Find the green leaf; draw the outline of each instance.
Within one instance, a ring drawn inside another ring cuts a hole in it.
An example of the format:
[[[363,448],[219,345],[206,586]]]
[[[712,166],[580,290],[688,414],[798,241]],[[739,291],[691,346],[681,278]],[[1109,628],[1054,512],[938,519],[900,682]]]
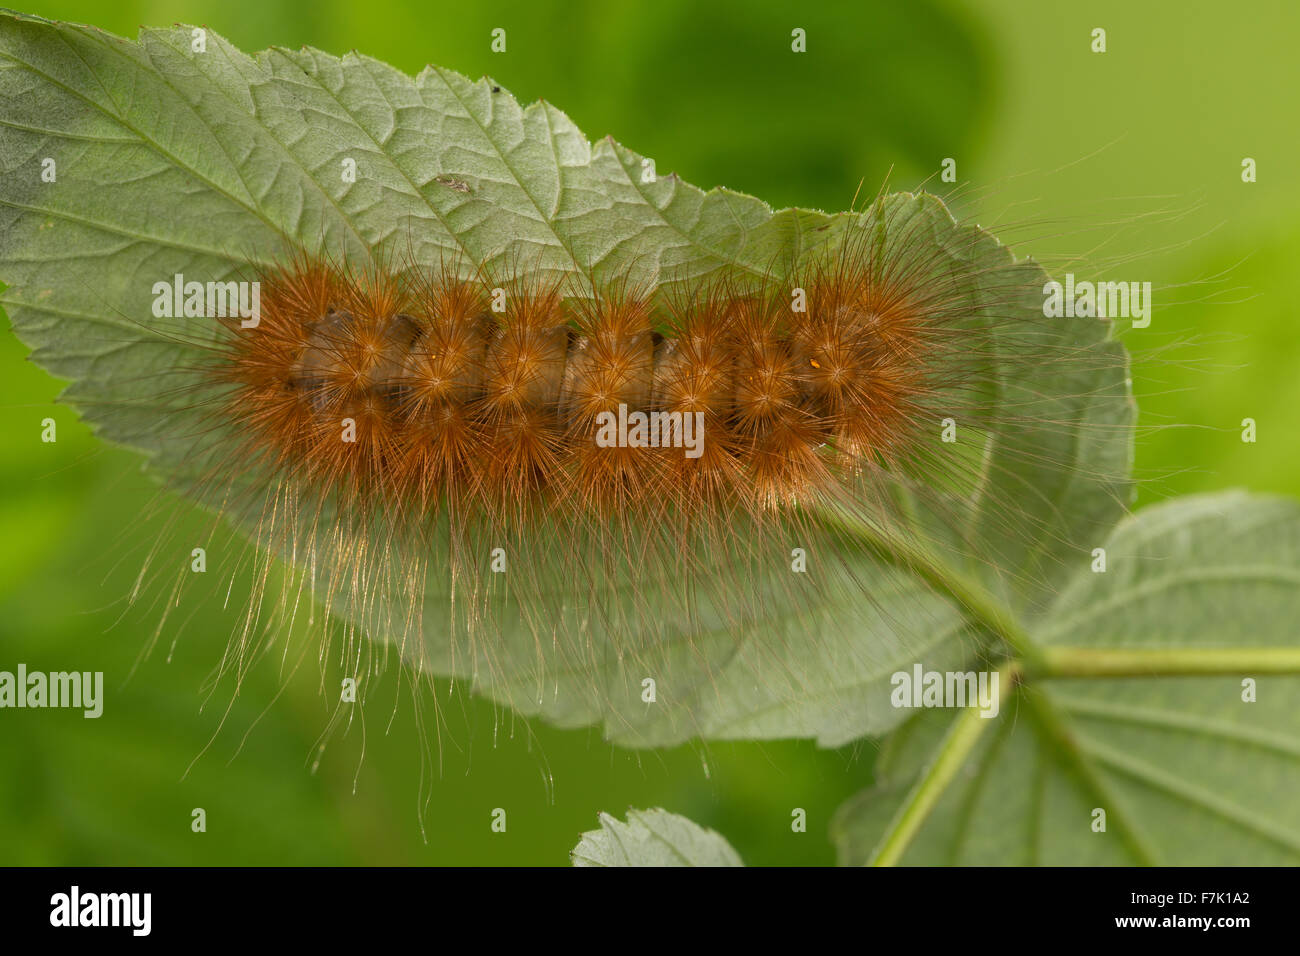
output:
[[[476,691],[565,726],[602,723],[608,738],[633,746],[664,745],[695,736],[741,738],[811,737],[832,746],[893,727],[901,715],[888,705],[889,675],[916,656],[951,668],[992,654],[1086,557],[1130,500],[1131,405],[1124,354],[1104,322],[1038,323],[1044,273],[977,228],[958,224],[933,195],[891,194],[862,214],[772,210],[759,199],[718,188],[705,192],[670,175],[642,182],[642,157],[607,138],[592,145],[561,111],[544,102],[523,106],[497,84],[430,67],[414,79],[366,56],[272,49],[250,57],[207,30],[205,53],[192,49],[192,28],[144,29],[135,43],[89,28],[3,13],[0,25],[0,280],[8,284],[1,302],[38,363],[72,383],[65,396],[103,437],[145,452],[154,474],[257,534],[262,511],[236,512],[229,501],[266,498],[274,477],[239,470],[240,495],[204,479],[221,433],[183,386],[217,324],[196,320],[168,329],[151,318],[152,284],[179,272],[221,281],[300,246],[351,258],[398,256],[508,268],[521,262],[545,271],[652,285],[695,280],[721,271],[756,277],[807,259],[850,228],[869,228],[890,242],[929,242],[966,281],[970,333],[985,337],[989,406],[1008,412],[968,431],[983,480],[941,502],[911,495],[906,519],[887,534],[823,514],[798,529],[819,559],[816,581],[801,593],[787,582],[788,540],[758,551],[742,532],[711,556],[715,567],[753,567],[747,593],[683,597],[674,578],[593,580],[588,593],[575,593],[570,568],[555,569],[556,540],[531,543],[540,559],[527,601],[508,594],[494,610],[492,640],[474,640],[452,610],[449,577],[424,545],[376,528],[365,552],[393,556],[386,573],[331,576],[329,554],[320,555],[314,593],[336,594],[328,608],[433,673],[468,679]],[[269,544],[279,557],[302,556],[302,541],[328,538],[328,512],[303,520],[291,544]],[[410,637],[410,568],[423,568],[417,633]],[[1004,361],[1045,349],[1077,357],[1073,364]],[[41,181],[42,159],[57,160],[57,183]],[[658,703],[643,702],[642,681],[653,674]],[[357,182],[343,182],[343,160],[357,162]],[[563,541],[572,554],[599,544]]]
[[[1106,572],[1081,571],[1032,634],[1038,661],[1025,666],[996,719],[981,718],[976,710],[928,710],[904,725],[888,740],[877,765],[878,785],[843,805],[832,827],[841,862],[1008,865],[1034,864],[1295,865],[1300,856],[1300,684],[1300,503],[1236,492],[1183,498],[1143,510],[1117,528],[1106,544]],[[1106,832],[1093,832],[1094,810],[1105,810]]]
[[[629,810],[626,824],[605,813],[600,814],[600,829],[584,833],[571,855],[574,866],[624,867],[647,866],[735,867],[744,865],[737,853],[723,837],[711,830],[703,828],[684,817],[659,809]]]

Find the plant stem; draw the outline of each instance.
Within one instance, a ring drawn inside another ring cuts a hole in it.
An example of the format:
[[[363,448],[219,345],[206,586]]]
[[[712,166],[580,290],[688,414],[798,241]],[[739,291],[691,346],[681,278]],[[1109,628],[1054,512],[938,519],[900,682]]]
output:
[[[898,814],[891,823],[884,838],[868,861],[869,866],[891,866],[897,864],[933,808],[986,729],[997,721],[984,718],[978,708],[971,707],[963,710],[954,720],[934,758],[902,803]],[[1018,680],[1019,664],[1010,662],[998,670],[1000,700],[1004,703]]]
[[[906,568],[959,605],[970,620],[1004,642],[1016,659],[1005,662],[999,671],[1001,698],[1005,701],[1012,688],[1023,682],[1070,678],[1300,674],[1300,648],[1202,648],[1156,649],[1045,647],[1033,641],[1012,612],[1004,606],[979,583],[958,572],[931,551],[901,536],[842,513],[822,513],[822,517],[853,535],[856,540],[883,561]],[[974,707],[956,716],[935,755],[907,795],[868,861],[868,865],[887,866],[896,865],[990,724]],[[1076,774],[1083,788],[1108,807],[1121,837],[1135,859],[1148,866],[1158,861],[1153,848],[1119,809],[1095,768],[1078,748],[1061,715],[1044,695],[1030,691],[1023,696],[1038,726]]]
[[[1025,679],[1091,677],[1211,676],[1216,675],[1300,674],[1300,648],[1275,647],[1146,649],[1063,647],[1044,647],[1039,650],[1036,662],[1025,662]]]

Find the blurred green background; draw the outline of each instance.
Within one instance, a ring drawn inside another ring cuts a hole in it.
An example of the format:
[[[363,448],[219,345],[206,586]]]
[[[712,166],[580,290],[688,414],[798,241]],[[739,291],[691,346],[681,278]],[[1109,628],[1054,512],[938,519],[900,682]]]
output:
[[[138,24],[205,23],[248,51],[274,45],[360,50],[413,73],[429,62],[494,79],[525,101],[543,97],[564,109],[591,138],[609,134],[704,188],[721,183],[781,205],[844,209],[861,189],[931,187],[1025,253],[1068,267],[1074,257],[1105,266],[1105,278],[1151,280],[1157,287],[1152,328],[1129,335],[1144,429],[1137,454],[1143,501],[1232,485],[1300,495],[1300,363],[1292,282],[1300,256],[1298,5],[1285,1],[1242,4],[926,0],[805,4],[663,0],[645,5],[563,0],[460,4],[407,0],[119,2],[42,2],[33,12],[133,36]],[[407,691],[391,669],[356,725],[335,735],[314,775],[310,766],[329,717],[314,658],[289,677],[277,657],[259,662],[232,705],[228,683],[205,696],[235,619],[216,596],[186,598],[151,654],[144,654],[161,610],[150,601],[128,609],[124,600],[154,538],[172,518],[201,527],[203,516],[158,495],[132,454],[100,445],[54,397],[61,385],[30,364],[6,325],[0,345],[0,528],[0,668],[104,670],[108,704],[97,722],[64,710],[0,715],[0,864],[559,864],[599,812],[660,805],[724,832],[750,864],[832,862],[825,825],[837,804],[871,781],[872,744],[824,752],[807,743],[713,744],[642,753],[608,747],[595,732],[555,730],[459,695],[435,722],[426,692],[422,735]],[[958,184],[937,182],[943,158],[957,159]],[[40,420],[58,420],[58,444],[39,442]],[[491,28],[507,29],[507,53],[489,51]],[[1242,418],[1258,420],[1258,443],[1240,442]],[[490,832],[492,808],[508,809],[507,833]],[[207,809],[207,833],[190,832],[191,808]],[[808,810],[808,833],[791,833],[793,807]],[[1241,182],[1242,157],[1258,161],[1258,183]],[[807,30],[807,54],[790,52],[792,28]],[[1108,52],[1090,52],[1092,28],[1106,28]]]

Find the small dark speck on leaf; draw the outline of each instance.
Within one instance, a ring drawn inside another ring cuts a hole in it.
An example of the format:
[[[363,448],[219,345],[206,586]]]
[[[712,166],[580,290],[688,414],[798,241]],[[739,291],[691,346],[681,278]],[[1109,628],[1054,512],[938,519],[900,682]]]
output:
[[[493,85],[492,90],[493,93],[497,93],[501,92],[501,88],[498,86]]]
[[[458,192],[467,193],[471,192],[471,188],[468,183],[463,180],[456,177],[444,175],[440,175],[434,179],[434,182]]]

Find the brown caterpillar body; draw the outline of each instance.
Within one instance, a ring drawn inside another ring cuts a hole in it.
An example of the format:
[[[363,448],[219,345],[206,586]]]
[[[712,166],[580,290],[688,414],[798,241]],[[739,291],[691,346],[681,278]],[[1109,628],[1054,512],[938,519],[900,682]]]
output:
[[[942,345],[933,323],[903,291],[863,275],[826,271],[743,291],[721,282],[678,291],[661,302],[641,293],[612,289],[584,299],[565,298],[558,287],[496,289],[503,308],[493,312],[486,282],[373,269],[358,275],[301,259],[261,275],[263,311],[257,328],[237,330],[220,372],[234,387],[228,406],[231,418],[246,425],[250,451],[319,482],[343,479],[364,495],[416,496],[426,505],[452,498],[480,508],[535,500],[578,510],[656,501],[683,512],[732,504],[753,512],[801,504],[869,464],[889,462],[904,452],[921,399],[939,384]],[[673,439],[688,415],[703,425],[697,458],[666,441],[659,447],[603,447],[595,440],[600,413],[618,414],[621,404],[626,412],[663,413],[654,437]],[[346,422],[355,428],[355,441],[342,439]]]

